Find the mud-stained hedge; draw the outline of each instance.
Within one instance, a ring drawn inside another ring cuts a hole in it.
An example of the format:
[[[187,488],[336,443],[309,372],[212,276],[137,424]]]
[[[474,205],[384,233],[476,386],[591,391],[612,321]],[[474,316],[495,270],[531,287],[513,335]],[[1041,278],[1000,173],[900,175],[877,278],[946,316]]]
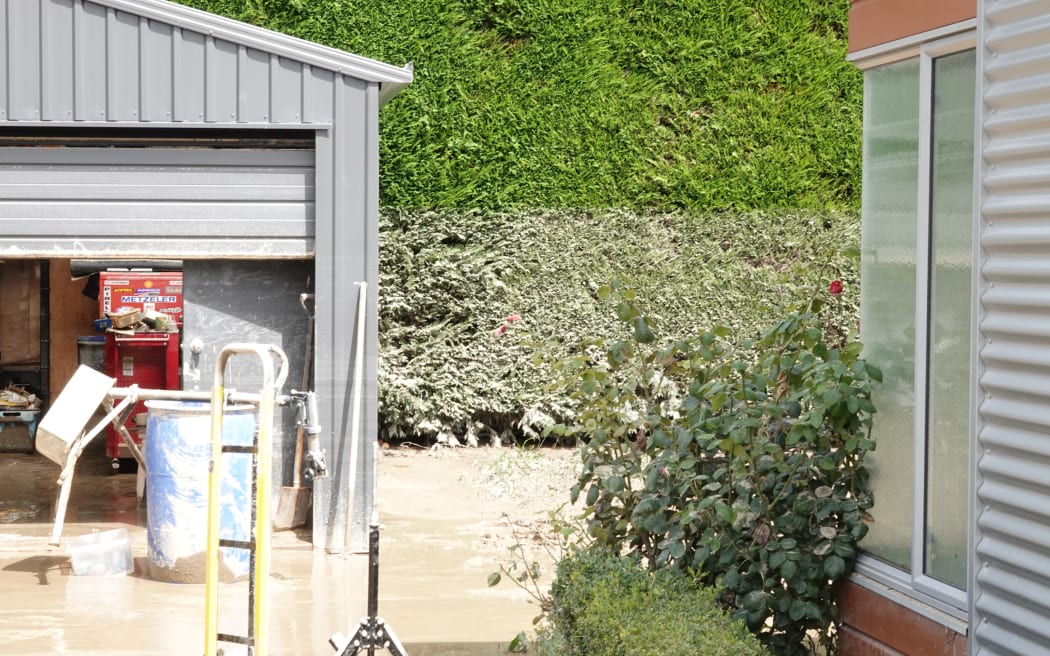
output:
[[[614,336],[617,327],[595,293],[615,275],[627,281],[646,303],[646,313],[662,336],[692,336],[700,327],[727,326],[738,337],[758,336],[802,287],[829,284],[822,277],[839,279],[844,287],[830,310],[831,324],[843,334],[855,324],[859,293],[856,260],[841,254],[843,247],[857,244],[859,219],[854,213],[758,212],[690,216],[682,213],[637,214],[626,211],[433,212],[384,210],[381,217],[380,344],[380,419],[384,438],[426,441],[449,438],[485,441],[495,435],[531,437],[566,409],[564,398],[547,391],[557,376],[543,362],[574,354],[581,340]],[[536,352],[550,357],[538,361]]]

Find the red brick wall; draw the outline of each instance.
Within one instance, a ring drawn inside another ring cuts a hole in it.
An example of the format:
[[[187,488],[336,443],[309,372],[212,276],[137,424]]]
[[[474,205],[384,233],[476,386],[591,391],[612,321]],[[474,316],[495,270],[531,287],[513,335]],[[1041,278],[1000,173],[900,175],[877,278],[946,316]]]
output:
[[[841,656],[966,656],[966,636],[855,583],[848,582],[839,595],[839,605],[842,621],[839,642]]]
[[[849,18],[848,51],[853,52],[976,17],[976,0],[851,0]]]

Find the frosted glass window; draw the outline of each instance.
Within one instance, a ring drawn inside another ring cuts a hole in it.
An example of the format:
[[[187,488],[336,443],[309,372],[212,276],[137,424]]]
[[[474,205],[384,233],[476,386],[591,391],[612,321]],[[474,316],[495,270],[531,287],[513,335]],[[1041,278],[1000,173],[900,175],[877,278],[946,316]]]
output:
[[[878,447],[868,458],[875,498],[870,532],[861,545],[867,552],[901,567],[910,567],[913,536],[915,389],[914,385],[916,314],[917,200],[919,112],[919,61],[914,58],[866,72],[864,98],[864,154],[862,194],[861,337],[865,345],[865,357],[883,370],[884,380],[872,399],[877,409],[872,433]]]
[[[934,100],[931,115],[931,194],[927,393],[926,520],[925,545],[926,573],[962,589],[966,581],[969,414],[970,394],[970,343],[973,204],[975,54],[972,50],[935,59],[933,63]]]
[[[958,604],[967,581],[972,309],[973,201],[976,64],[975,50],[968,49],[931,57],[926,55],[867,70],[865,76],[863,188],[862,192],[861,333],[866,357],[883,369],[884,381],[873,396],[877,411],[872,432],[878,447],[869,459],[875,499],[869,535],[860,546],[868,553],[900,569],[912,586]]]

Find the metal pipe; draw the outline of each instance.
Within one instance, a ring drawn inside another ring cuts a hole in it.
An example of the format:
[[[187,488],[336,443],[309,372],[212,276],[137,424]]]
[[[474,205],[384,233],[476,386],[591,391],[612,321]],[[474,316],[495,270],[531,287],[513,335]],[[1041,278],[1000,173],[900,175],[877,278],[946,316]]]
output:
[[[375,650],[375,639],[381,627],[378,624],[378,586],[379,564],[379,526],[373,523],[369,531],[369,566],[367,595],[368,633],[371,638],[367,647],[367,656],[374,656]]]
[[[209,402],[213,400],[212,392],[207,391],[151,389],[120,387],[114,387],[107,393],[107,397],[114,399],[136,396],[142,400],[202,401]],[[260,402],[263,395],[258,393],[247,393],[232,391],[223,394],[220,400],[225,399],[226,404],[256,404]],[[276,406],[288,406],[293,400],[292,396],[279,394],[274,397]]]
[[[39,328],[40,350],[38,373],[38,391],[41,399],[49,408],[51,399],[50,373],[51,367],[51,355],[50,351],[51,339],[50,260],[39,260],[39,286],[40,324]]]
[[[358,476],[357,468],[360,446],[360,424],[362,419],[360,409],[363,394],[361,388],[363,376],[366,316],[367,282],[357,282],[359,289],[357,316],[356,346],[354,356],[351,409],[350,459],[348,477],[346,514],[344,530],[344,553],[361,553],[362,545],[356,543],[353,522]]]
[[[71,275],[76,278],[112,269],[163,271],[182,271],[183,264],[181,260],[140,259],[142,260],[70,260]]]

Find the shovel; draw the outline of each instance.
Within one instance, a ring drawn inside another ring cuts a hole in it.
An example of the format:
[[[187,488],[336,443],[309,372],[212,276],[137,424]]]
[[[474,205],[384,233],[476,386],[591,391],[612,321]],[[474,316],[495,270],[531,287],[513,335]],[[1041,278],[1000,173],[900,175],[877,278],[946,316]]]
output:
[[[273,524],[274,529],[282,530],[295,528],[305,525],[313,489],[301,486],[301,477],[306,414],[306,407],[301,407],[298,421],[292,487],[284,486],[280,488]],[[310,379],[313,347],[314,316],[307,306],[307,302],[313,299],[313,294],[300,294],[300,302],[309,319],[302,386],[309,391],[311,383]]]
[[[311,496],[311,488],[301,487],[301,476],[304,433],[304,424],[298,423],[292,487],[284,486],[280,488],[276,512],[273,521],[273,527],[279,530],[296,528],[305,525],[306,519],[310,504]]]

